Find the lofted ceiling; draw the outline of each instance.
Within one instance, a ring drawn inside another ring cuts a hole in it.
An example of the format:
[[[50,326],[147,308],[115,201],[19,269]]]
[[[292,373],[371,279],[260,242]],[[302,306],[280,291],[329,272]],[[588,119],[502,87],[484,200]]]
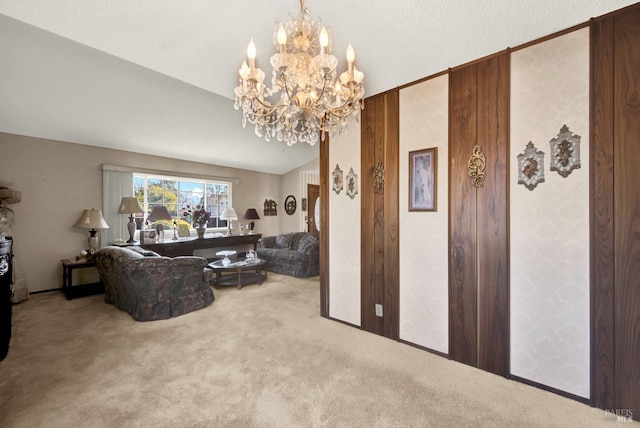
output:
[[[99,146],[279,174],[283,174],[318,157],[318,148],[299,144],[290,148],[277,141],[266,142],[241,126],[241,113],[233,109],[233,92],[249,38],[253,37],[258,51],[257,64],[270,74],[268,59],[272,52],[274,23],[300,11],[298,0],[0,0],[0,121],[0,131]],[[349,42],[356,48],[356,66],[365,73],[366,96],[374,95],[478,58],[542,37],[634,3],[622,0],[491,0],[483,2],[467,0],[434,1],[430,0],[306,0],[306,7],[333,31],[333,52],[339,59],[340,72],[344,67],[344,53]]]

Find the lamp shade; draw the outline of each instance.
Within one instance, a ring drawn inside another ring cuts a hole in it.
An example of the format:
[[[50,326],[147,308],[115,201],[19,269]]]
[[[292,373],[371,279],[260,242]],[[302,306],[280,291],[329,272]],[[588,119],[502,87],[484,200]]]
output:
[[[232,207],[228,207],[223,210],[223,211],[220,216],[220,219],[225,220],[236,220],[238,219],[237,214],[233,208]]]
[[[246,211],[243,218],[245,220],[255,220],[260,219],[260,218],[255,208],[250,208],[246,210]]]
[[[102,215],[101,210],[90,209],[85,209],[79,220],[74,224],[75,227],[89,229],[98,229],[109,228],[108,224],[107,224]]]
[[[166,220],[166,221],[170,221],[173,219],[170,214],[168,210],[165,206],[154,206],[148,218],[148,220],[152,222]]]
[[[88,253],[93,254],[98,249],[99,243],[99,239],[96,235],[96,229],[110,228],[104,219],[101,210],[90,209],[92,210],[85,209],[79,220],[73,225],[79,228],[90,229],[89,231],[90,235],[88,239],[89,248]]]
[[[248,231],[249,229],[249,234],[253,234],[254,228],[254,220],[260,219],[260,218],[255,208],[250,208],[246,210],[246,211],[243,218],[245,220],[249,220],[249,222],[247,226]]]
[[[227,227],[227,236],[232,236],[231,222],[238,219],[237,214],[233,208],[232,207],[228,207],[223,210],[223,211],[220,216],[220,219],[224,220],[228,220]]]
[[[118,211],[119,214],[128,214],[143,213],[144,211],[136,197],[123,197],[120,205]]]

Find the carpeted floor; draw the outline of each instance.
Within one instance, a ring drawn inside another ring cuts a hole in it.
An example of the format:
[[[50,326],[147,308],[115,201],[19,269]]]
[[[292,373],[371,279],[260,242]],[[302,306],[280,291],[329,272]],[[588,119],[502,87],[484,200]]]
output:
[[[266,284],[214,290],[217,300],[207,308],[169,320],[141,323],[103,301],[103,294],[66,301],[58,291],[36,295],[14,307],[13,334],[9,355],[0,365],[0,426],[5,427],[462,427],[591,427],[614,426],[615,418],[581,403],[471,368],[421,350],[319,317],[319,279],[302,280],[271,273]]]

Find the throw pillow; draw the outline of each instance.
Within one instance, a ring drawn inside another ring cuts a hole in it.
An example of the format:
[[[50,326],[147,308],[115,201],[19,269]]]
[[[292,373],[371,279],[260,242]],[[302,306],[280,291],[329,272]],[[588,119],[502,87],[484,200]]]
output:
[[[282,235],[277,235],[275,244],[275,248],[282,249],[289,249],[290,247],[290,234],[280,234]]]

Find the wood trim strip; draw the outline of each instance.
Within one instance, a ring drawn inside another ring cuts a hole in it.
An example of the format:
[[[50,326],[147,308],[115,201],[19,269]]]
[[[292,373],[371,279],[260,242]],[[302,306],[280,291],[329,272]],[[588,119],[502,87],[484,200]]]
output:
[[[375,127],[379,113],[381,96],[375,96],[367,100],[366,107],[362,112],[361,131],[361,242],[361,325],[364,330],[376,333],[374,306],[376,302],[375,288],[376,284],[374,268],[376,264],[374,256],[375,240],[374,228],[375,220],[375,199],[371,184],[373,177],[372,173],[375,163],[375,154],[374,150],[376,131]]]
[[[509,353],[510,309],[509,292],[509,251],[507,233],[508,209],[507,198],[509,170],[509,124],[510,54],[508,52],[478,64],[478,115],[477,127],[478,143],[482,148],[486,158],[487,165],[484,186],[477,189],[477,250],[482,269],[478,269],[478,368],[506,377],[510,375]]]
[[[385,178],[384,201],[384,316],[384,336],[395,340],[399,339],[399,226],[399,109],[399,90],[388,93],[385,97],[385,129],[384,152]]]
[[[640,413],[640,300],[640,181],[638,177],[638,165],[640,165],[640,144],[638,140],[640,133],[640,89],[638,85],[640,79],[640,8],[635,8],[627,13],[616,16],[614,26],[614,129],[614,159],[613,180],[614,184],[613,231],[615,286],[614,290],[615,320],[615,409],[630,410],[635,419]]]
[[[330,236],[329,229],[330,225],[329,210],[329,187],[330,167],[329,163],[330,145],[330,140],[329,136],[325,136],[325,140],[320,142],[320,156],[319,160],[320,178],[319,183],[320,199],[321,203],[320,210],[320,289],[320,313],[322,317],[328,318],[330,313],[330,286],[329,282],[330,274]]]
[[[477,262],[476,235],[476,191],[468,175],[467,164],[477,140],[477,64],[467,68],[451,71],[449,79],[449,355],[451,359],[477,367],[478,358],[477,337]]]
[[[590,249],[591,269],[590,298],[591,374],[590,379],[591,395],[591,404],[600,408],[614,409],[614,382],[615,376],[614,363],[615,353],[614,330],[614,285],[615,281],[613,237],[613,197],[614,193],[613,170],[613,118],[614,114],[613,93],[613,38],[614,30],[613,19],[591,22],[590,35],[590,133],[591,137],[590,160]]]

